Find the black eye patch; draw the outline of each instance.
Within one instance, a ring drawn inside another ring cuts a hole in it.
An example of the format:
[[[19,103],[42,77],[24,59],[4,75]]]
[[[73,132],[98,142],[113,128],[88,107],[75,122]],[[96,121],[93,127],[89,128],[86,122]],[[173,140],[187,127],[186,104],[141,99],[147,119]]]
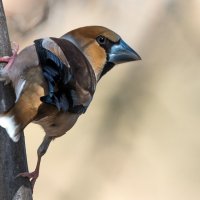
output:
[[[108,53],[109,53],[111,49],[111,47],[115,44],[119,42],[114,42],[105,37],[106,36],[99,35],[96,39],[96,40],[100,46],[104,48],[107,54]]]

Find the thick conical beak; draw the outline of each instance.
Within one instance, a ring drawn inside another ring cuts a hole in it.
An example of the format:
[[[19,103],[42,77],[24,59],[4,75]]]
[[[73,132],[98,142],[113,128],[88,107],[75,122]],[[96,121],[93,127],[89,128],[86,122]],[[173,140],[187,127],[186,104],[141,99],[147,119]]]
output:
[[[116,64],[125,63],[123,62],[128,62],[132,61],[141,60],[141,57],[130,47],[121,39],[119,40],[121,41],[117,44],[113,45],[109,54],[109,62]]]

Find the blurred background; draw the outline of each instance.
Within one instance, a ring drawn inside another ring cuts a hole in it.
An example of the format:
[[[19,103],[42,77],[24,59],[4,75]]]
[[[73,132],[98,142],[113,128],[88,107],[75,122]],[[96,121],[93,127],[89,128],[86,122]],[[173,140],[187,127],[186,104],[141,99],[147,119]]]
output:
[[[141,55],[142,61],[125,64],[116,67],[100,81],[93,101],[86,114],[81,117],[76,125],[69,133],[53,142],[43,159],[40,176],[35,186],[34,199],[41,200],[45,199],[52,200],[168,200],[200,200],[200,194],[200,89],[200,39],[200,0],[159,0],[155,1],[141,0],[44,0],[20,0],[16,1],[10,0],[3,0],[7,17],[11,40],[18,42],[22,48],[31,43],[34,39],[49,36],[59,37],[70,30],[81,26],[92,25],[103,25],[114,30]],[[44,134],[41,128],[35,125],[30,125],[25,129],[29,168],[30,172],[35,168],[37,148],[41,142]]]

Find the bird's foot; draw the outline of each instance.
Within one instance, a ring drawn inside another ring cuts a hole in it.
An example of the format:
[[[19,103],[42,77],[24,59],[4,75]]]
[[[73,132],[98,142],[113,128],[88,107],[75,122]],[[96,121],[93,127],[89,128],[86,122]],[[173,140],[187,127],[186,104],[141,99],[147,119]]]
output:
[[[4,81],[6,85],[7,84],[10,82],[9,74],[8,76],[10,69],[11,71],[11,67],[17,56],[17,53],[19,49],[19,45],[17,43],[13,42],[12,43],[12,54],[13,54],[12,56],[8,56],[0,57],[0,63],[7,63],[5,67],[2,69],[0,69],[0,81]]]
[[[29,179],[31,183],[32,187],[32,191],[33,190],[35,183],[39,175],[39,171],[37,170],[34,171],[29,173],[30,172],[27,172],[21,173],[16,176],[16,178],[19,177],[25,177]]]
[[[3,68],[7,70],[10,69],[10,68],[12,65],[14,61],[17,56],[17,53],[19,49],[19,45],[15,42],[12,42],[12,54],[13,54],[12,56],[8,56],[0,57],[0,62],[5,62],[8,64]]]

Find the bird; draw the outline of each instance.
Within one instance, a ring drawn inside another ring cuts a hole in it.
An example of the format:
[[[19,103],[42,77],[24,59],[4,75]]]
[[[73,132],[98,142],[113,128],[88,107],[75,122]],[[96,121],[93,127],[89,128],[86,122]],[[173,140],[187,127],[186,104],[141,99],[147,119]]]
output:
[[[14,142],[18,142],[20,138],[20,134],[27,125],[32,122],[40,125],[44,130],[45,134],[44,138],[37,151],[37,163],[34,172],[22,172],[16,176],[28,177],[33,187],[39,175],[39,171],[42,157],[46,152],[52,140],[63,135],[72,128],[80,116],[86,112],[92,100],[96,89],[96,85],[105,74],[112,69],[115,65],[127,62],[141,60],[139,54],[134,50],[115,32],[103,26],[85,26],[70,31],[59,38],[53,37],[41,38],[36,40],[30,45],[17,54],[18,48],[17,44],[13,50],[13,56],[0,57],[0,62],[7,62],[7,64],[0,72],[0,76],[8,78],[11,81],[15,91],[16,97],[14,105],[7,111],[0,115],[0,124],[7,132],[9,136]]]

